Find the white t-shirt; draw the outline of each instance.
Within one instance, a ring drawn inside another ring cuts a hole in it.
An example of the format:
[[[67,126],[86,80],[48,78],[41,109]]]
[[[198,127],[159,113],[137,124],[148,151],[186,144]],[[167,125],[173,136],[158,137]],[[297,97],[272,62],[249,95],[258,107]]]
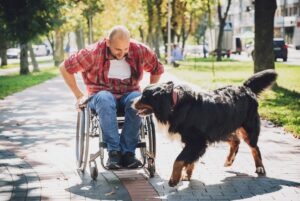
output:
[[[124,57],[123,59],[119,60],[113,59],[115,60],[110,60],[110,66],[108,74],[108,78],[109,78],[122,79],[120,80],[126,79],[131,77],[131,71],[130,66],[125,59]]]

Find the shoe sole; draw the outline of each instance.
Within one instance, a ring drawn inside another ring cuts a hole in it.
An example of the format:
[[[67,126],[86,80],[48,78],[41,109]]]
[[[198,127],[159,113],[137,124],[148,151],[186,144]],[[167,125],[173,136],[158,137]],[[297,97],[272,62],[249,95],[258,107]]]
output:
[[[110,165],[106,167],[109,169],[119,169],[122,167],[120,165],[114,164],[110,164]]]

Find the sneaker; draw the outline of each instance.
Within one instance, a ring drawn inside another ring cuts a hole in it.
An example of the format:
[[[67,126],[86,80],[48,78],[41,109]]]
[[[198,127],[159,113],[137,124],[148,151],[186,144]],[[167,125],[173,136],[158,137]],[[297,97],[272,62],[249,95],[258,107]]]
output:
[[[136,158],[134,153],[130,152],[126,152],[123,156],[122,158],[123,166],[131,169],[133,168],[137,168],[142,165],[141,161],[140,161]]]
[[[109,157],[107,161],[107,164],[106,165],[108,169],[117,169],[121,168],[121,153],[122,152],[118,151],[112,150],[114,151],[110,151],[108,155],[109,155]]]

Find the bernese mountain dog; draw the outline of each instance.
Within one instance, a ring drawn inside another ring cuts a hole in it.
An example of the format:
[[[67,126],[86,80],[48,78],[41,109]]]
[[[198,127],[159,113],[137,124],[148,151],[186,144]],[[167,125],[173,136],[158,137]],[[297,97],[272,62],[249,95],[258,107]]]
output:
[[[214,90],[205,92],[196,92],[184,85],[175,86],[172,81],[165,83],[153,84],[148,86],[143,90],[142,95],[135,100],[132,107],[137,110],[139,115],[144,116],[153,112],[158,122],[169,126],[168,131],[170,134],[177,133],[181,134],[181,140],[185,146],[174,162],[172,174],[169,183],[170,187],[176,186],[180,180],[190,180],[194,167],[195,162],[205,153],[208,144],[221,141],[227,141],[230,146],[230,150],[224,165],[228,166],[232,165],[239,148],[240,139],[243,139],[249,146],[255,162],[257,175],[265,175],[266,172],[262,160],[261,154],[257,144],[260,131],[260,117],[258,111],[258,104],[257,97],[263,90],[272,85],[277,77],[277,73],[273,70],[269,69],[256,73],[244,82],[242,86],[228,86]]]

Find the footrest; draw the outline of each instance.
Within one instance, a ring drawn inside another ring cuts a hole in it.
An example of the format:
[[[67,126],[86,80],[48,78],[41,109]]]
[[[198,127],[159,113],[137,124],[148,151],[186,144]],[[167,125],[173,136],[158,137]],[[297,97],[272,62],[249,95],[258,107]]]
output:
[[[146,143],[145,142],[142,142],[138,143],[136,147],[138,148],[142,148],[146,147]]]

